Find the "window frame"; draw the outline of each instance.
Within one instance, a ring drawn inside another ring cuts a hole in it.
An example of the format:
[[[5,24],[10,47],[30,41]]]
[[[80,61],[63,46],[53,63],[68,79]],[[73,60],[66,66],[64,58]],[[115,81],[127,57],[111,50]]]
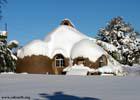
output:
[[[63,55],[59,54],[58,53],[55,57],[55,67],[60,68],[61,68],[65,67],[65,60]]]

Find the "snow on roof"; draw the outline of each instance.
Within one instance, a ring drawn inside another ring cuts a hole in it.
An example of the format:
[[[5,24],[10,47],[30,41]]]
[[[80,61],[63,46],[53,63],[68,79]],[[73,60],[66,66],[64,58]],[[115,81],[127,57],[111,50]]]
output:
[[[70,57],[70,52],[74,44],[83,39],[88,38],[89,38],[89,37],[80,32],[74,28],[69,26],[63,25],[61,25],[52,32],[47,35],[45,39],[45,42],[47,42],[50,49],[50,57],[53,58],[53,56],[57,53],[63,53],[63,56],[68,57]]]
[[[61,54],[65,57],[70,57],[71,50],[75,43],[76,43],[83,39],[93,39],[89,37],[80,32],[76,29],[75,28],[68,25],[63,25],[63,24],[61,25],[57,28],[51,32],[45,37],[44,41],[36,40],[30,43],[18,51],[18,57],[23,58],[24,56],[39,55],[46,55],[52,59],[56,54]],[[69,20],[67,19],[66,19],[64,20]],[[41,45],[38,45],[39,44]]]
[[[96,42],[92,41],[94,40],[84,39],[75,44],[73,48],[72,47],[71,56],[72,59],[79,57],[84,57],[88,58],[92,61],[94,62],[100,57],[103,55],[106,55],[107,54],[101,47],[94,43]]]
[[[48,55],[48,50],[49,50],[47,45],[48,44],[40,40],[35,40],[31,42],[25,46],[23,48],[19,49],[17,54],[19,55],[16,55],[20,58],[24,58],[26,56],[39,55],[49,56]]]

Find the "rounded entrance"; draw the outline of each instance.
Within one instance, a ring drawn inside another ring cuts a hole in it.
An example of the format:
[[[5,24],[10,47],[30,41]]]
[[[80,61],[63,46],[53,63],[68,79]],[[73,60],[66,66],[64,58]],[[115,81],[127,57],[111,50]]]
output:
[[[56,55],[55,56],[55,67],[60,68],[66,67],[65,66],[65,60],[63,55],[59,54],[58,54]]]

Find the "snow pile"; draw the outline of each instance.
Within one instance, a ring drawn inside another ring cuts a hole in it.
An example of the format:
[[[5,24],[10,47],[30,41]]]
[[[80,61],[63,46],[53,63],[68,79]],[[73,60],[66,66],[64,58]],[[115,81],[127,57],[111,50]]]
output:
[[[83,65],[84,64],[78,65],[75,64],[74,66],[70,66],[64,69],[63,71],[68,73],[65,74],[68,75],[87,75],[89,71],[90,72],[95,72],[95,70]]]
[[[71,54],[71,58],[74,59],[78,57],[83,57],[88,58],[92,61],[94,62],[100,57],[103,55],[107,55],[107,54],[101,47],[94,43],[96,42],[92,41],[94,40],[84,39],[75,44],[73,48],[72,49]]]
[[[76,65],[72,66],[69,66],[67,67],[62,71],[66,72],[66,75],[87,75],[89,71],[90,73],[94,73],[98,72],[96,73],[100,72],[102,74],[100,75],[111,74],[119,76],[122,75],[120,76],[124,75],[124,70],[123,72],[122,66],[117,65],[119,66],[104,66],[100,68],[96,69],[89,68],[88,66],[84,66],[83,64],[79,65],[74,64]]]
[[[13,72],[3,72],[1,73],[0,74],[17,74]]]
[[[121,76],[127,75],[140,76],[140,65],[134,64],[136,65],[131,66],[127,65],[120,65],[108,66],[104,66],[98,69],[97,70],[103,74],[106,73],[112,73],[118,76],[122,75]]]
[[[119,76],[119,75],[123,75],[124,73],[122,67],[118,65],[119,66],[104,66],[100,68],[97,69],[97,71],[101,72],[103,74],[113,74]]]
[[[48,44],[40,40],[35,40],[33,41],[21,49],[18,50],[18,55],[16,55],[20,58],[24,58],[26,56],[39,55],[48,56],[48,50],[49,50],[47,45]]]

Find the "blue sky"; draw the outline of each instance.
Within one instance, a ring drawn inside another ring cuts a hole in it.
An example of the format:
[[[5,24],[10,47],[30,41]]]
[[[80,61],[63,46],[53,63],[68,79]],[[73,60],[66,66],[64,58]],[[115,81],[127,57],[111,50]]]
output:
[[[8,0],[8,4],[7,5],[3,7],[3,16],[4,16],[1,22],[0,23],[0,28],[3,29],[5,21],[8,25],[8,31],[9,33],[8,40],[17,39],[20,43],[20,45],[24,45],[31,41],[35,39],[42,39],[46,36],[48,32],[50,32],[58,26],[62,19],[67,18],[69,18],[75,25],[77,29],[86,34],[92,37],[94,37],[99,29],[99,28],[104,27],[109,20],[114,17],[118,16],[122,16],[126,22],[130,22],[135,28],[138,31],[140,31],[140,0]]]

